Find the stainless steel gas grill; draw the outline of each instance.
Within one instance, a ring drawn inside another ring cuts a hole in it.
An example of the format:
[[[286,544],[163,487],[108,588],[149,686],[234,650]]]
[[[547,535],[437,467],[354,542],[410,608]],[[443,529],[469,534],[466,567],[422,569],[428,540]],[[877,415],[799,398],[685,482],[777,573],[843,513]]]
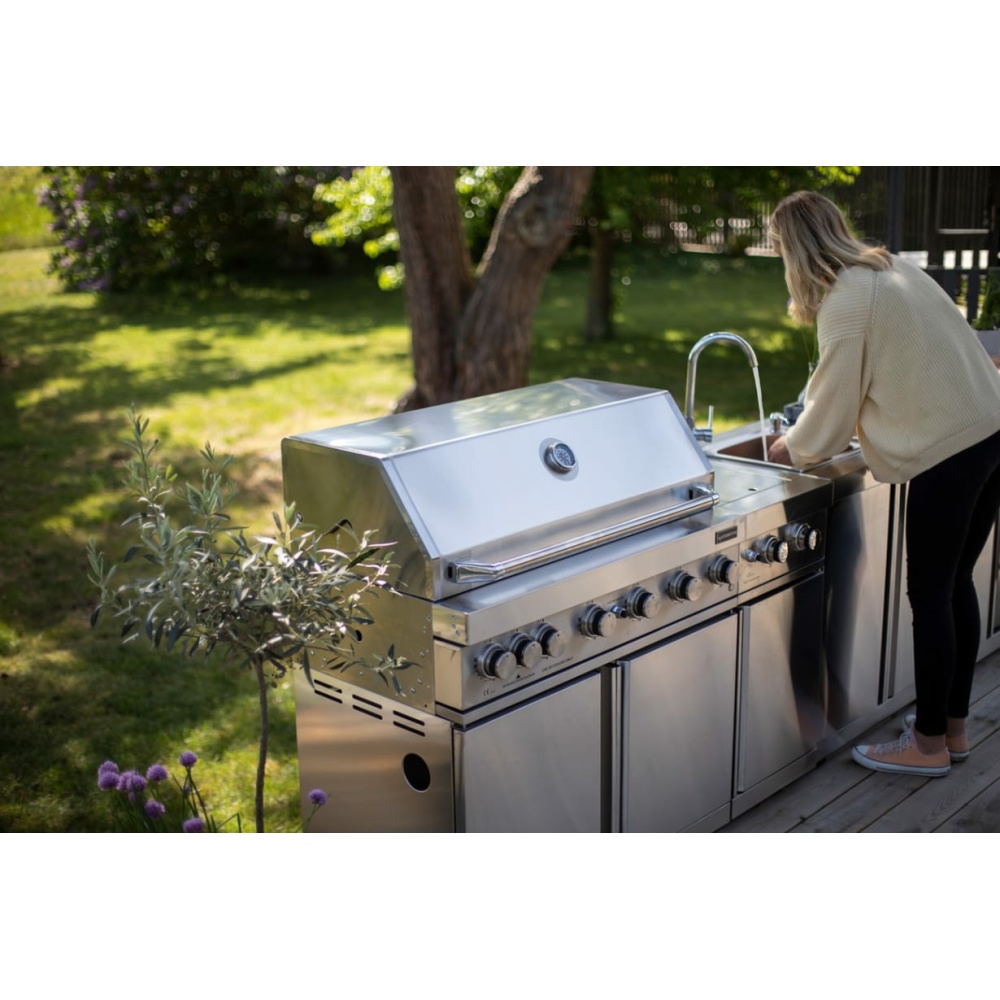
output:
[[[375,623],[356,636],[354,663],[311,654],[309,674],[296,673],[296,710],[302,792],[323,786],[331,800],[310,829],[509,831],[714,829],[728,821],[735,804],[788,777],[823,736],[821,658],[810,658],[811,633],[818,643],[826,510],[832,494],[828,480],[710,462],[667,391],[571,379],[288,438],[283,443],[284,492],[310,524],[325,526],[344,518],[394,544],[395,586],[370,605]],[[800,623],[795,642],[774,637],[790,615]],[[777,738],[768,706],[778,699],[785,711]],[[820,722],[810,713],[820,699]]]

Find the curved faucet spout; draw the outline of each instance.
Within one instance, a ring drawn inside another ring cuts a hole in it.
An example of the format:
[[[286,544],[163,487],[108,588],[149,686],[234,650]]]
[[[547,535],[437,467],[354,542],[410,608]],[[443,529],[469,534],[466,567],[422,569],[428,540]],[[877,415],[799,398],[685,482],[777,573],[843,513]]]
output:
[[[694,414],[696,370],[699,356],[709,344],[718,342],[733,343],[740,347],[746,356],[752,370],[759,368],[755,352],[749,343],[738,335],[727,332],[714,332],[703,337],[692,348],[688,357],[684,415],[689,427],[695,431],[695,436],[700,439],[711,440],[711,426],[703,430],[695,428]]]

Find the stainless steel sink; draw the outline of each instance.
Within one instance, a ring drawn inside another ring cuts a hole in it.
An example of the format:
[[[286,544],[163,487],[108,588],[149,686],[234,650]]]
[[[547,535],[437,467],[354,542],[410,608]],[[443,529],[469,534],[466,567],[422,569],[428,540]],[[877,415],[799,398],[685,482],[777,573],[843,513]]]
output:
[[[786,469],[795,468],[786,464],[769,462],[763,452],[762,441],[759,425],[745,425],[745,426],[723,434],[715,441],[702,443],[702,447],[709,458],[720,458],[756,464],[777,469]],[[843,451],[814,465],[798,469],[798,471],[809,471],[831,463],[858,456],[861,452],[856,438],[852,440],[849,447]],[[781,434],[772,433],[765,436],[768,449]]]
[[[716,454],[720,456],[748,459],[769,464],[779,464],[767,462],[767,457],[762,452],[762,440],[759,431],[755,436],[740,440],[728,445],[714,447],[711,443],[704,449],[710,454]],[[776,434],[767,434],[766,439],[768,450],[771,445],[780,435]]]

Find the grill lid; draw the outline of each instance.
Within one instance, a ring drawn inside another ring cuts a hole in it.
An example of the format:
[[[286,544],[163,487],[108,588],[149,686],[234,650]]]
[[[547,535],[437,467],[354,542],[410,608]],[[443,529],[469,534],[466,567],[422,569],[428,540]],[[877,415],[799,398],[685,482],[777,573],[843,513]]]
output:
[[[394,541],[393,560],[399,568],[399,585],[430,599],[438,599],[709,507],[716,501],[713,470],[668,391],[580,379],[568,379],[285,438],[282,444],[285,500],[295,502],[306,521],[324,528],[347,516],[357,531],[377,529],[379,541]]]

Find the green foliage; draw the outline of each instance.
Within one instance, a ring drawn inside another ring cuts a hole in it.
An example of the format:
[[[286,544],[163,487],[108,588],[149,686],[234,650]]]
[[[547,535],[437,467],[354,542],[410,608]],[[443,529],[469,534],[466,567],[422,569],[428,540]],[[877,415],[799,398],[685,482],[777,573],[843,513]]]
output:
[[[386,586],[387,559],[371,561],[386,544],[372,544],[367,533],[358,538],[346,522],[321,533],[303,526],[292,505],[273,515],[274,534],[247,537],[243,528],[230,527],[226,508],[233,490],[223,475],[232,458],[219,462],[210,446],[206,445],[200,486],[190,482],[178,486],[174,468],[152,461],[159,442],[145,439],[148,422],[132,410],[132,439],[123,442],[133,455],[126,464],[124,482],[138,509],[124,523],[135,525],[136,541],[125,553],[124,564],[139,555],[152,569],[112,588],[118,565],[107,570],[92,538],[88,550],[92,581],[100,590],[100,602],[90,619],[93,626],[105,607],[121,620],[121,635],[127,642],[142,633],[157,647],[207,655],[219,644],[243,666],[266,664],[272,684],[311,647],[341,654],[350,646],[356,626],[373,621],[362,603],[367,590]],[[351,542],[347,551],[323,546],[322,541],[333,533]],[[186,509],[179,525],[167,505],[177,497]]]
[[[0,166],[0,251],[25,248],[50,246],[56,241],[50,229],[53,218],[50,212],[39,203],[39,192],[44,180],[40,167],[22,167]]]
[[[133,454],[119,443],[130,434],[121,398],[140,400],[179,476],[200,486],[199,448],[208,437],[220,452],[236,455],[226,473],[239,490],[228,509],[235,525],[272,525],[271,510],[282,510],[279,440],[286,435],[384,415],[412,379],[404,303],[399,293],[380,293],[367,274],[332,280],[310,276],[181,295],[64,293],[44,271],[46,250],[0,252],[0,509],[0,738],[0,832],[109,831],[108,801],[93,781],[99,764],[110,756],[125,765],[173,758],[181,746],[199,753],[204,799],[217,817],[251,816],[259,723],[258,692],[246,673],[215,651],[209,658],[165,655],[142,637],[124,645],[106,621],[92,631],[85,550],[91,535],[105,554],[123,554],[134,542],[135,523],[118,527],[135,509],[121,489],[122,462]],[[795,399],[807,374],[800,330],[789,319],[780,260],[677,253],[633,244],[622,257],[633,278],[621,296],[613,344],[585,342],[579,333],[588,280],[586,265],[564,260],[549,275],[534,325],[531,381],[580,376],[669,389],[682,404],[687,353],[695,341],[711,330],[731,330],[749,339],[759,357],[766,412]],[[271,713],[267,784],[268,829],[298,831],[301,821],[292,672],[268,692]],[[721,350],[704,356],[698,372],[698,423],[711,402],[718,430],[755,420],[757,403],[742,352]],[[137,553],[112,583],[151,565]]]
[[[328,183],[318,185],[315,194],[317,202],[334,209],[325,221],[311,229],[311,238],[319,246],[334,244],[341,247],[348,243],[361,243],[366,255],[374,259],[388,252],[399,252],[399,238],[393,222],[392,205],[392,183],[388,166],[365,166],[354,169],[349,177],[339,177]],[[383,265],[376,270],[380,287],[388,289],[401,287],[403,280],[402,265]]]
[[[121,772],[114,761],[106,760],[98,770],[98,788],[110,794],[110,807],[116,829],[122,832],[136,833],[195,832],[221,833],[229,823],[235,823],[236,832],[242,832],[242,818],[236,814],[220,824],[207,805],[192,771],[199,758],[193,752],[184,751],[177,762],[185,769],[183,783],[175,777],[171,780],[169,773],[163,765],[154,764],[147,769],[145,777],[134,769]]]
[[[986,288],[981,307],[976,319],[973,323],[973,327],[978,330],[985,330],[1000,329],[1000,268],[993,268],[987,272]]]
[[[737,166],[625,167],[597,167],[583,211],[589,225],[611,229],[628,241],[641,232],[644,222],[667,219],[674,225],[675,241],[694,244],[705,243],[709,234],[722,228],[726,235],[727,249],[735,255],[746,247],[749,239],[744,231],[729,232],[729,219],[748,219],[758,226],[768,207],[795,190],[824,188],[836,183],[849,183],[860,171],[860,167],[757,167]]]
[[[320,245],[360,243],[368,256],[374,259],[388,253],[399,254],[399,239],[392,213],[392,181],[389,168],[384,166],[365,166],[355,168],[350,177],[339,177],[316,188],[316,199],[334,209],[324,222],[311,230],[312,240]],[[476,167],[457,167],[456,190],[472,255],[478,258],[487,245],[497,213],[506,195],[520,174],[521,167]],[[403,265],[397,260],[390,264],[379,266],[376,270],[379,286],[386,290],[400,288],[404,281]]]
[[[313,221],[313,194],[316,184],[331,176],[335,168],[293,167],[46,167],[42,203],[52,212],[59,248],[52,256],[50,269],[68,289],[104,292],[145,289],[172,283],[186,286],[211,284],[223,276],[303,270],[318,267],[322,257],[305,236]]]
[[[233,493],[223,474],[231,459],[220,461],[206,444],[200,487],[191,481],[179,487],[173,467],[152,461],[159,442],[145,440],[148,421],[131,411],[132,438],[124,443],[131,453],[123,480],[138,509],[124,523],[135,526],[137,541],[126,551],[123,564],[139,556],[153,569],[133,574],[122,583],[113,587],[119,566],[106,567],[93,538],[88,547],[91,582],[99,588],[100,602],[90,617],[94,627],[105,607],[121,622],[121,638],[127,643],[142,633],[158,649],[208,655],[218,646],[243,667],[252,667],[260,690],[261,727],[255,801],[256,829],[264,831],[264,790],[268,735],[267,686],[275,687],[290,666],[305,665],[307,648],[351,657],[358,626],[373,623],[363,602],[368,591],[387,586],[387,560],[374,558],[385,545],[372,545],[367,533],[358,539],[346,521],[323,533],[304,527],[293,506],[286,506],[282,517],[273,512],[274,533],[248,537],[243,529],[230,526],[226,506]],[[323,540],[331,536],[352,541],[346,550],[323,546]],[[180,500],[183,512],[179,524],[167,509],[173,500]]]

